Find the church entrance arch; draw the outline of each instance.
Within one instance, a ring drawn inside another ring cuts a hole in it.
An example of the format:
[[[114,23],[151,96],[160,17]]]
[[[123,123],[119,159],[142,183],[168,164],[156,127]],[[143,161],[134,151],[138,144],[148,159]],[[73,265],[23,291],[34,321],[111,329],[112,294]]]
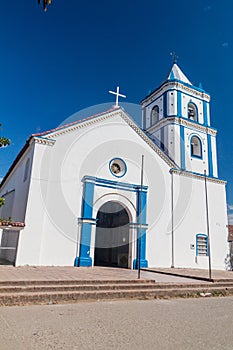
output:
[[[119,267],[129,268],[129,225],[130,221],[129,216],[126,209],[123,205],[118,202],[114,201],[108,201],[102,205],[98,211],[97,215],[96,224],[95,244],[94,257],[94,265],[96,266]]]

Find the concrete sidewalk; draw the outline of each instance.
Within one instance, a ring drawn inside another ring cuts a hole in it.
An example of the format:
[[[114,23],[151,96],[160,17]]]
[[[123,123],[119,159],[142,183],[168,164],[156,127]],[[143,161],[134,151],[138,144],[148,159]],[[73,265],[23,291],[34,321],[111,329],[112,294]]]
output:
[[[156,273],[156,275],[159,274],[170,276],[174,276],[188,278],[198,280],[208,281],[209,279],[209,270],[201,269],[176,268],[150,268],[146,269],[142,269],[145,271],[150,271]],[[213,282],[222,281],[232,281],[233,283],[233,271],[216,270],[212,270],[211,273],[211,279]]]
[[[0,266],[0,282],[5,281],[10,283],[12,281],[52,281],[63,280],[72,281],[79,280],[83,281],[88,280],[135,280],[138,276],[138,272],[134,270],[118,268],[98,267],[62,267],[50,266],[46,267],[42,266],[24,266],[20,267],[6,266]],[[196,279],[187,278],[188,274],[185,276],[175,276],[170,274],[158,273],[142,270],[141,273],[141,279],[148,280],[154,280],[159,283],[196,283]],[[191,275],[191,270],[189,270],[189,275]],[[233,272],[231,276],[233,277]]]

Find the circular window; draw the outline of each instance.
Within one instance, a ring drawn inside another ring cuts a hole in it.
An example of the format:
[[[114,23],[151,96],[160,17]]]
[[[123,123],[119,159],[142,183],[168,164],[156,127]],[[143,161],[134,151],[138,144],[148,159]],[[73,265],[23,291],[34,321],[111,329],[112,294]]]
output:
[[[127,169],[126,166],[125,162],[121,159],[119,158],[115,158],[111,160],[109,164],[109,168],[112,174],[117,177],[121,177],[125,175]]]

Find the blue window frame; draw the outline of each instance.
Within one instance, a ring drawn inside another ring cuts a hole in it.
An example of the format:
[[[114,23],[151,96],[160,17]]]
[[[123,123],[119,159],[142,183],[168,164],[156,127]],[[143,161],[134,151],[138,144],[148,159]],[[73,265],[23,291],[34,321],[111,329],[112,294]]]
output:
[[[202,159],[202,143],[199,137],[195,135],[193,135],[190,140],[190,147],[191,153],[191,157],[194,157]]]
[[[207,256],[209,255],[208,248],[208,236],[205,234],[197,234],[196,237],[196,256]]]
[[[190,120],[198,122],[198,111],[196,106],[193,102],[189,102],[188,107],[188,119],[190,119]]]

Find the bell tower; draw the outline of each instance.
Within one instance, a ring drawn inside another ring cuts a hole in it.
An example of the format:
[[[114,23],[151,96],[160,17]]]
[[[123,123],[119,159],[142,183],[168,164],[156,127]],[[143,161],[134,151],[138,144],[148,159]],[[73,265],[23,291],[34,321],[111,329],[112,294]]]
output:
[[[181,170],[202,174],[206,171],[207,176],[218,178],[216,146],[216,137],[217,131],[210,126],[210,110],[209,106],[210,100],[210,95],[203,90],[202,86],[195,87],[185,75],[176,63],[174,63],[165,81],[142,101],[142,127],[148,136],[174,161]]]

